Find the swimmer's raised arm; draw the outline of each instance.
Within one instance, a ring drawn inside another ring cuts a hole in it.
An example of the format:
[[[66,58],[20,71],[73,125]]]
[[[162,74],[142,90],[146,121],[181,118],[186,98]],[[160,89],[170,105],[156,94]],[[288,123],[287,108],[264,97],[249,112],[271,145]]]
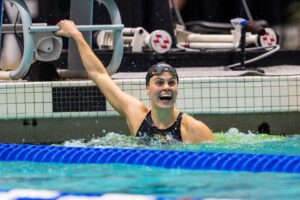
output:
[[[55,33],[58,35],[73,38],[76,43],[83,63],[88,75],[95,83],[99,87],[101,91],[113,107],[118,112],[127,118],[132,118],[130,115],[136,114],[139,111],[143,110],[143,111],[148,109],[142,102],[135,98],[127,94],[121,90],[111,78],[107,72],[105,67],[103,64],[94,53],[84,38],[82,34],[77,28],[73,21],[67,20],[61,20],[57,25],[61,27],[61,29]],[[143,112],[143,116],[147,111]]]
[[[89,76],[96,84],[109,102],[115,109],[127,119],[128,126],[132,135],[141,136],[147,134],[153,137],[157,134],[167,139],[170,137],[177,139],[186,143],[198,143],[210,141],[214,141],[214,139],[210,129],[203,123],[186,114],[182,114],[175,105],[178,93],[178,83],[179,79],[175,68],[165,63],[158,63],[149,68],[145,80],[151,106],[149,108],[139,100],[123,92],[111,78],[107,72],[105,67],[92,50],[89,45],[85,40],[82,34],[77,28],[73,22],[69,20],[62,20],[57,24],[62,28],[55,34],[59,35],[69,37],[75,40],[84,66]]]
[[[96,77],[100,74],[105,76],[108,75],[106,70],[102,63],[97,57],[92,50],[88,44],[85,40],[82,34],[77,28],[73,21],[67,20],[61,20],[57,25],[61,27],[61,29],[55,33],[58,35],[72,38],[74,39],[76,43],[83,63],[90,78],[95,82],[97,81]]]

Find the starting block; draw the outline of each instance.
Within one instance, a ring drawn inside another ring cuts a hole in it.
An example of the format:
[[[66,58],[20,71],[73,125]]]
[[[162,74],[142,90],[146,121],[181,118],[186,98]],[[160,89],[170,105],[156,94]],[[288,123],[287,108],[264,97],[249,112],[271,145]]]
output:
[[[29,11],[29,10],[24,0],[9,0],[18,10],[22,21],[21,30],[24,39],[23,44],[23,56],[20,64],[17,69],[10,71],[0,71],[0,79],[9,79],[16,80],[24,77],[29,69],[31,64],[37,60],[49,61],[49,60],[57,58],[60,54],[62,46],[60,39],[51,33],[59,30],[59,26],[33,25]],[[123,39],[122,31],[124,27],[122,23],[119,11],[114,1],[115,0],[97,0],[98,4],[103,4],[107,9],[111,17],[112,25],[79,25],[77,26],[80,31],[88,31],[111,30],[113,34],[114,44],[113,42],[114,49],[111,61],[107,68],[109,74],[116,72],[121,62],[123,54]],[[85,9],[93,10],[92,0],[85,1],[81,0],[71,0],[71,14],[73,9],[79,6],[73,5],[80,2],[90,6]],[[61,74],[69,77],[74,76],[82,76],[76,71],[81,72],[85,70],[77,68],[70,70],[66,70]],[[74,45],[69,46],[68,60],[76,61],[79,59],[74,52],[76,51]],[[76,15],[85,15],[86,12],[77,12]],[[1,1],[1,9],[2,7],[2,0]],[[1,16],[2,18],[2,11]]]
[[[130,47],[133,53],[134,52],[143,52],[143,50],[148,48],[149,49],[157,53],[166,53],[171,47],[172,43],[172,39],[169,33],[163,30],[156,30],[149,34],[145,29],[141,27],[136,27],[138,28],[124,28],[123,31],[123,42],[125,47]],[[113,47],[113,35],[112,31],[100,31],[97,35],[96,41],[99,48],[100,49],[112,49]]]

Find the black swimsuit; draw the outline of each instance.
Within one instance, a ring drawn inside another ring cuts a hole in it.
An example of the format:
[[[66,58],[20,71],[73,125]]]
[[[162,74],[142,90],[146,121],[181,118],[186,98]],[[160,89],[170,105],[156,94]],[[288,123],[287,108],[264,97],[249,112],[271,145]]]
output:
[[[171,141],[173,140],[182,141],[180,129],[181,125],[182,117],[183,113],[181,111],[179,114],[176,120],[169,128],[165,129],[160,129],[155,126],[152,120],[151,115],[151,110],[146,116],[138,130],[136,136],[139,137],[150,137],[157,138],[163,141]]]

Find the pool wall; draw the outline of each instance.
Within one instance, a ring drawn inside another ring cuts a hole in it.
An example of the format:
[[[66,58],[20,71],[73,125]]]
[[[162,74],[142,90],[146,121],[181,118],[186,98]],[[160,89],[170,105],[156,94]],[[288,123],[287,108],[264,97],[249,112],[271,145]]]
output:
[[[0,136],[3,142],[22,142],[57,142],[52,140],[60,140],[97,137],[103,135],[108,131],[113,131],[127,134],[128,130],[125,121],[110,105],[92,81],[87,80],[73,81],[33,82],[18,81],[14,82],[0,82],[0,122],[2,129]],[[300,126],[298,122],[300,106],[300,76],[241,76],[237,77],[181,77],[177,105],[182,111],[193,115],[197,118],[202,120],[212,128],[214,132],[225,131],[234,126],[244,132],[250,131],[257,132],[270,132],[274,134],[299,134]],[[149,100],[145,89],[144,74],[139,78],[130,79],[130,75],[125,79],[114,79],[119,86],[126,92],[142,100],[148,106]]]

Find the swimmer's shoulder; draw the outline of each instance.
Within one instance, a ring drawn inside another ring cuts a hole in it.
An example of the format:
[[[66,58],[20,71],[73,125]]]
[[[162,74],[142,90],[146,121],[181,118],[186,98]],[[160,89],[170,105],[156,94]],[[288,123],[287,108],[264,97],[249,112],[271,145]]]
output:
[[[214,141],[214,137],[211,130],[206,124],[199,120],[188,114],[183,114],[182,118],[181,129],[181,134],[183,142],[192,143],[198,143]]]

